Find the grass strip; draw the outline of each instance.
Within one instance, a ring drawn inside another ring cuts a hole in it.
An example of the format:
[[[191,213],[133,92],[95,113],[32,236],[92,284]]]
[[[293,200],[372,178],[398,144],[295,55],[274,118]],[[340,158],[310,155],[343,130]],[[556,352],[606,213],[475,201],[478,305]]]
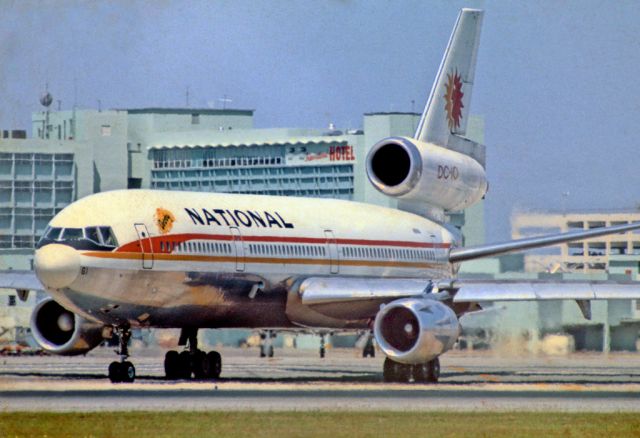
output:
[[[182,436],[191,438],[202,437],[272,437],[276,438],[297,437],[414,437],[430,436],[439,438],[450,437],[577,437],[640,437],[640,416],[635,413],[554,413],[488,412],[484,413],[444,412],[248,412],[150,412],[40,413],[34,412],[0,413],[0,437],[7,437],[167,437]]]

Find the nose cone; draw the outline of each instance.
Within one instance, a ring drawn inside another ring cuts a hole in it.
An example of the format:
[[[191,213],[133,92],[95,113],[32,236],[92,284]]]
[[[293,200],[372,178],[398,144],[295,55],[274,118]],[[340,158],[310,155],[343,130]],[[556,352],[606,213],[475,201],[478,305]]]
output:
[[[57,289],[64,288],[70,285],[78,276],[80,272],[80,257],[75,249],[65,245],[53,244],[48,244],[35,251],[35,272],[42,284],[50,288]]]

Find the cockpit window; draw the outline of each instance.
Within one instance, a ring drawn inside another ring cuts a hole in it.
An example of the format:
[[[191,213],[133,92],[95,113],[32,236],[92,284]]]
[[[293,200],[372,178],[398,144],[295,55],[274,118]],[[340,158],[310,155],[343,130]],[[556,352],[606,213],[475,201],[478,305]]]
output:
[[[48,227],[48,228],[43,235],[45,239],[46,238],[52,240],[58,240],[60,236],[62,229],[63,228],[53,227]]]
[[[85,228],[85,236],[90,240],[98,244],[102,243],[101,242],[100,236],[99,234],[98,227],[89,227]]]
[[[76,240],[81,239],[84,237],[82,228],[65,228],[62,233],[60,240],[64,241],[71,240]]]
[[[111,227],[99,227],[101,235],[102,235],[103,243],[104,245],[116,247],[117,246],[117,242],[114,235],[112,230]]]
[[[47,244],[53,243],[64,244],[77,249],[86,250],[111,251],[117,247],[117,242],[111,227],[105,226],[93,226],[84,228],[68,228],[48,227],[43,236],[37,244],[35,248],[39,248]]]

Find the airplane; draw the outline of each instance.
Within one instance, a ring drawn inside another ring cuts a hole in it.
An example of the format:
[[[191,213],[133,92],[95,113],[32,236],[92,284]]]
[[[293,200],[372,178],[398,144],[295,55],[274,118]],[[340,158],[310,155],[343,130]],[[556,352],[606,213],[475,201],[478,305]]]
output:
[[[439,356],[453,347],[460,333],[460,315],[480,310],[484,302],[512,300],[576,300],[585,317],[590,317],[591,299],[640,299],[640,291],[636,283],[578,282],[510,282],[461,280],[456,277],[461,263],[479,258],[639,229],[638,223],[536,237],[473,247],[463,247],[461,232],[445,222],[445,212],[462,210],[483,199],[488,189],[483,146],[465,138],[483,11],[464,8],[459,15],[414,137],[387,137],[374,145],[365,159],[369,181],[382,193],[398,200],[398,209],[341,200],[152,190],[122,190],[93,194],[68,205],[51,220],[35,250],[35,272],[15,272],[1,277],[0,286],[16,288],[23,298],[29,289],[44,288],[50,296],[36,304],[31,321],[34,338],[47,351],[62,355],[85,354],[115,333],[119,338],[118,359],[109,365],[108,376],[112,382],[133,382],[136,374],[126,346],[133,327],[181,328],[180,343],[186,350],[167,352],[163,363],[167,378],[217,379],[222,372],[222,357],[217,351],[203,352],[197,346],[198,329],[236,327],[269,330],[371,330],[384,355],[383,381],[436,383],[440,374]]]

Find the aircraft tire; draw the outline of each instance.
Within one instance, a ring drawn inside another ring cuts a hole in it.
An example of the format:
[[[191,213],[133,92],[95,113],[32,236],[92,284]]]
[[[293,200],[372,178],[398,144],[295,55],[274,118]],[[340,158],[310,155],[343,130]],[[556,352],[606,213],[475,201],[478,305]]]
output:
[[[425,383],[429,382],[429,378],[430,368],[429,363],[425,363],[419,364],[413,366],[414,379],[416,383]]]
[[[384,382],[408,383],[411,379],[413,370],[413,366],[400,363],[392,360],[386,357],[383,367],[383,378]]]
[[[122,381],[122,376],[120,362],[114,361],[109,365],[108,370],[108,374],[109,380],[113,383],[118,383]]]
[[[396,368],[397,368],[396,373],[396,382],[401,383],[406,383],[410,382],[412,375],[413,366],[399,363],[397,363]]]
[[[387,357],[384,362],[383,369],[383,378],[384,382],[388,382],[388,383],[397,381],[396,380],[396,369],[395,365],[396,363]]]
[[[428,371],[427,380],[428,383],[437,383],[440,376],[440,365],[439,360],[440,359],[436,358],[427,363],[428,367]]]
[[[179,353],[178,365],[179,363],[178,370],[178,378],[183,379],[190,379],[192,374],[191,352],[187,351],[183,351]]]
[[[167,379],[172,380],[179,378],[179,356],[178,351],[172,350],[167,352],[165,356],[164,363],[165,374]]]
[[[375,348],[372,346],[374,345],[368,345],[364,347],[363,352],[362,354],[363,358],[371,357],[374,358],[375,356]]]
[[[136,373],[134,365],[130,361],[126,361],[121,363],[119,367],[120,377],[122,382],[132,383],[135,379]]]
[[[221,355],[217,351],[212,351],[207,353],[204,359],[203,364],[203,368],[205,372],[205,377],[212,379],[218,379],[221,373],[222,365]]]
[[[202,379],[206,377],[206,374],[204,368],[204,363],[206,358],[206,354],[201,350],[197,350],[191,357],[191,365],[193,373],[195,379]]]

